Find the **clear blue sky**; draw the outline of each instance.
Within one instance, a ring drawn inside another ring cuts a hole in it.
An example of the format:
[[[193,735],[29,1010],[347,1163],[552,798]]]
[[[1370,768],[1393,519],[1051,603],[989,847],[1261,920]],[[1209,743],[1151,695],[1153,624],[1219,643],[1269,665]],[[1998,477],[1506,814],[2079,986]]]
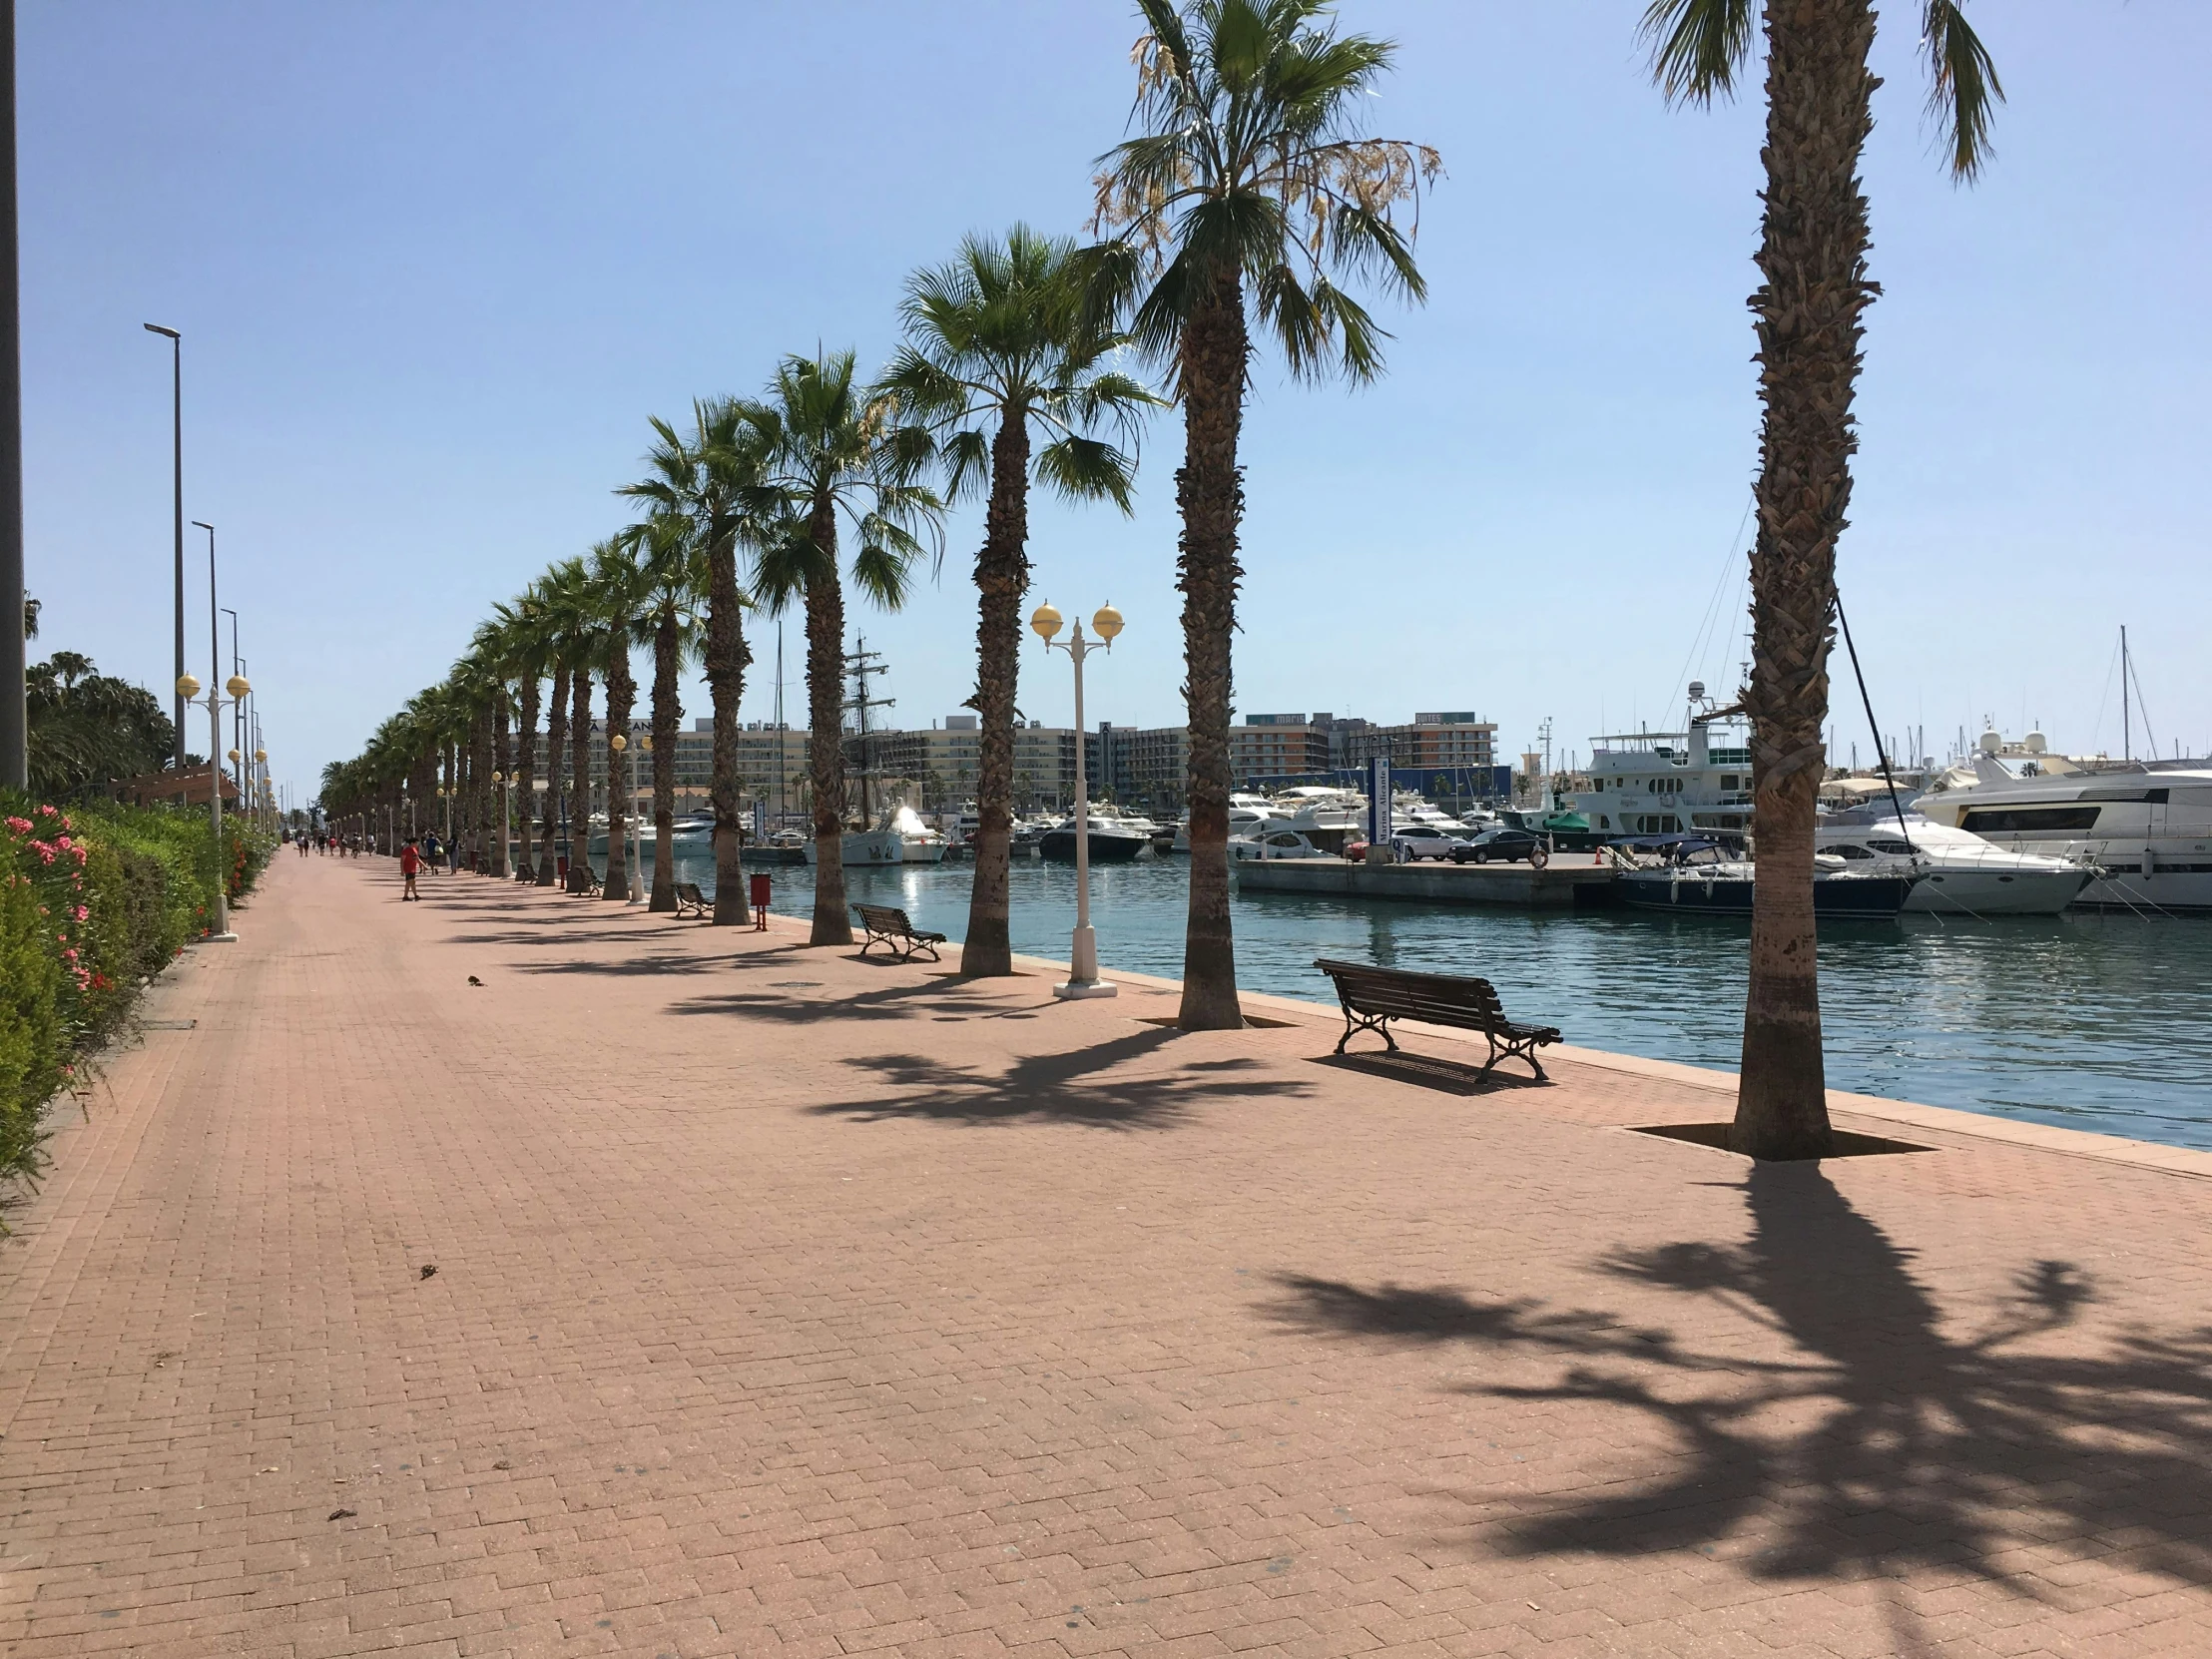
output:
[[[891,347],[899,281],[972,229],[1082,227],[1092,159],[1121,135],[1132,89],[1126,5],[978,0],[761,5],[22,3],[19,30],[29,564],[50,647],[70,646],[159,689],[170,680],[169,353],[143,320],[186,332],[188,517],[215,521],[280,777],[302,787],[450,663],[489,604],[618,525],[651,414],[760,384],[778,352],[851,343],[874,363]],[[1398,315],[1389,378],[1367,391],[1291,386],[1263,359],[1247,428],[1246,588],[1238,706],[1398,718],[1429,708],[1481,710],[1515,751],[1551,716],[1563,751],[1601,729],[1669,719],[1685,678],[1734,683],[1742,522],[1756,440],[1749,315],[1758,175],[1756,102],[1700,114],[1664,108],[1633,38],[1638,0],[1533,7],[1472,0],[1348,0],[1344,20],[1401,43],[1376,129],[1438,145],[1450,173],[1427,206],[1419,247],[1431,303]],[[1985,181],[1955,190],[1931,154],[1909,5],[1885,7],[1877,129],[1865,168],[1876,233],[1859,482],[1842,577],[1885,727],[2041,723],[2060,747],[2118,746],[2113,640],[2128,622],[2160,747],[2212,748],[2212,568],[2198,499],[2207,470],[2212,128],[2201,91],[2212,13],[2200,0],[2007,0],[1973,9],[2008,88]],[[1179,722],[1172,417],[1153,428],[1136,518],[1040,505],[1033,518],[1040,593],[1073,614],[1111,598],[1130,627],[1092,682],[1092,713],[1119,723]],[[953,712],[972,687],[972,510],[951,522],[942,577],[897,618],[861,616],[907,725]],[[1064,722],[1068,672],[1030,656],[1024,710]],[[205,672],[205,590],[194,586],[191,653]],[[772,629],[748,712],[769,709]],[[1866,723],[1839,706],[1843,757]]]

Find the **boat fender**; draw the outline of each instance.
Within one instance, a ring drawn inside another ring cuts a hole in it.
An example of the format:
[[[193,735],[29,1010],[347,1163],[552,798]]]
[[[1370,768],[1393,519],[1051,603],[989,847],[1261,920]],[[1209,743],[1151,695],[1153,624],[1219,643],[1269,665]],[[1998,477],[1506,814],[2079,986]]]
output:
[[[2154,849],[2147,844],[2143,849],[2140,861],[2140,872],[2145,879],[2155,876],[2156,858]]]

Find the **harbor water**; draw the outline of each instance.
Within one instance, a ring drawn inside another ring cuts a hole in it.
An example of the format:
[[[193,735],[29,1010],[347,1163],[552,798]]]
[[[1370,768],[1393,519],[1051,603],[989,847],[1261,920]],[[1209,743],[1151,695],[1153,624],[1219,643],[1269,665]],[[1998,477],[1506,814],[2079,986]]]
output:
[[[1975,921],[1930,915],[1825,926],[1820,945],[1824,1029],[1831,1087],[2212,1150],[2212,922],[2085,913]],[[1330,986],[1311,964],[1323,955],[1491,978],[1514,1017],[1559,1026],[1569,1044],[1733,1070],[1739,1061],[1748,921],[1623,910],[1569,911],[1452,907],[1250,893],[1233,904],[1240,983],[1249,988],[1333,1004]],[[1167,857],[1093,868],[1092,909],[1103,969],[1181,976],[1187,861]],[[849,898],[904,907],[917,925],[960,939],[967,919],[971,866],[949,863],[848,870]],[[1012,870],[1012,945],[1017,952],[1065,961],[1074,908],[1073,868],[1017,857]],[[802,865],[770,868],[777,914],[805,915],[812,905],[812,869]],[[678,854],[679,878],[714,884],[711,856]]]

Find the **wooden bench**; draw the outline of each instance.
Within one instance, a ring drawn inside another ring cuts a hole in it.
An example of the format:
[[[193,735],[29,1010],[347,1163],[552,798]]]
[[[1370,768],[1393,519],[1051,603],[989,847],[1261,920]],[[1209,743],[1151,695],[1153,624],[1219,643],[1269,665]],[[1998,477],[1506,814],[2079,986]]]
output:
[[[1494,986],[1483,978],[1412,971],[1321,958],[1314,964],[1333,979],[1346,1017],[1346,1030],[1335,1051],[1342,1055],[1351,1036],[1364,1029],[1382,1035],[1392,1053],[1398,1048],[1387,1027],[1391,1019],[1408,1019],[1435,1026],[1481,1032],[1489,1045],[1489,1056],[1478,1075],[1486,1075],[1502,1058],[1517,1057],[1529,1064],[1537,1079],[1548,1080],[1534,1050],[1560,1040],[1558,1028],[1520,1024],[1507,1020]]]
[[[899,908],[855,903],[852,907],[861,924],[866,936],[859,953],[863,958],[874,944],[882,943],[895,953],[899,960],[910,961],[920,952],[926,951],[931,962],[940,960],[935,946],[946,942],[945,934],[914,929],[905,910]]]
[[[680,918],[687,917],[712,920],[712,903],[705,898],[699,885],[694,882],[675,882],[674,887],[676,902],[675,914]]]

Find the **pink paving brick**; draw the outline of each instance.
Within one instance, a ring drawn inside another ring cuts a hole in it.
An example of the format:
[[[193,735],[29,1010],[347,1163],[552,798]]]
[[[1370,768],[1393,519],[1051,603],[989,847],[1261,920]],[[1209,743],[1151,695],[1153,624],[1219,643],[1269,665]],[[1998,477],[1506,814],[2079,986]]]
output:
[[[149,1011],[198,1022],[115,1056],[89,1122],[57,1117],[54,1172],[0,1256],[0,1649],[26,1659],[81,1652],[331,1654],[1801,1654],[2212,1652],[2210,1161],[1839,1098],[1849,1123],[1936,1150],[1782,1170],[1624,1131],[1726,1114],[1711,1077],[1570,1054],[1545,1089],[1331,1060],[1333,1014],[1269,999],[1287,1027],[1184,1036],[1141,1022],[1174,1006],[1163,986],[1129,975],[1118,1001],[1056,1005],[1046,970],[986,984],[805,948],[799,930],[726,931],[466,877],[431,877],[417,906],[378,861],[278,860],[231,950],[192,953]],[[1409,1044],[1448,1074],[1463,1049],[1418,1035]]]

